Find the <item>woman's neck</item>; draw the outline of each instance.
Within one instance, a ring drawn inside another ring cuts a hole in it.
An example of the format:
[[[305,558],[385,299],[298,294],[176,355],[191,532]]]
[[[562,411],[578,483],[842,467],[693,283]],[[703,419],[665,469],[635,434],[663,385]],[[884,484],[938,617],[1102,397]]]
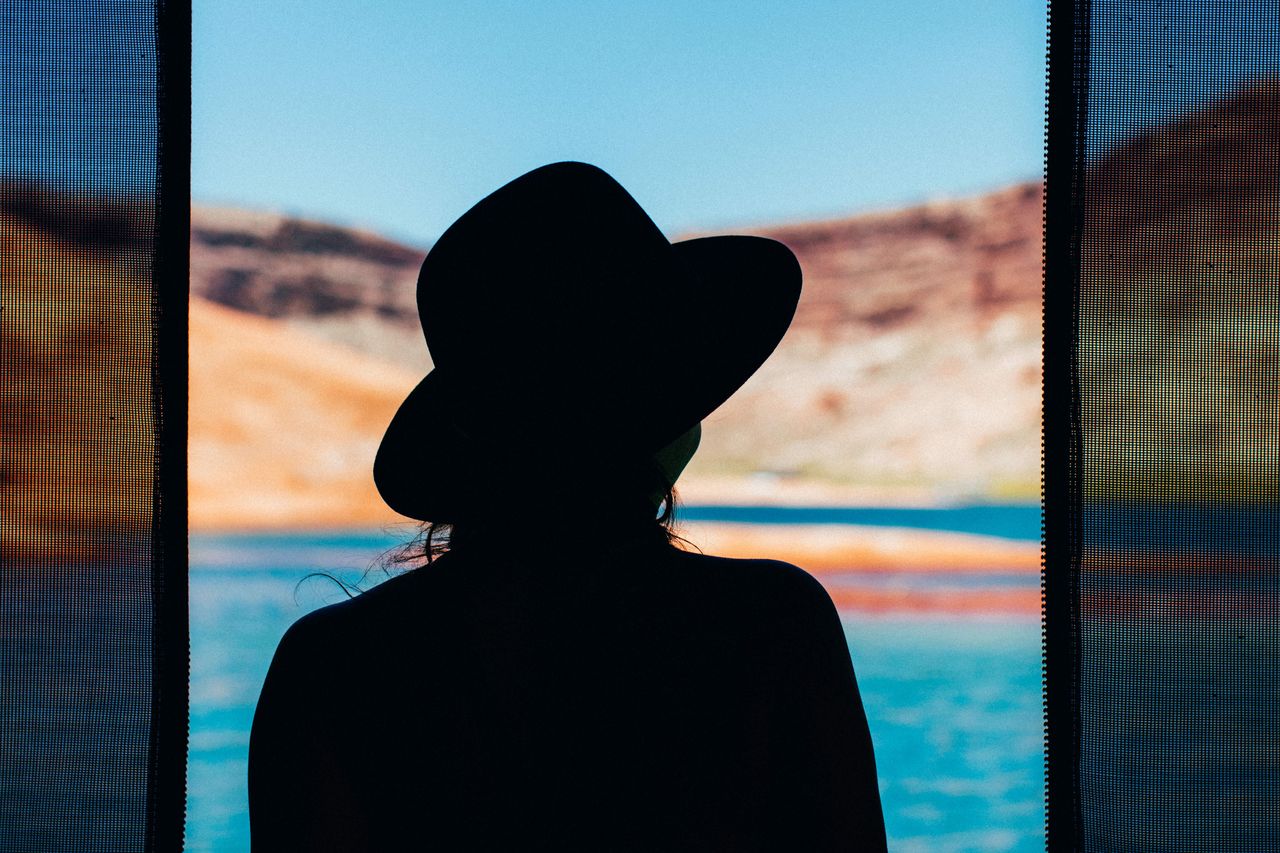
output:
[[[558,543],[607,547],[614,545],[647,543],[666,544],[668,537],[651,504],[644,498],[634,501],[588,502],[571,510],[496,508],[475,518],[455,524],[450,537],[450,547],[469,549],[475,547],[506,550],[518,550],[536,546],[541,538],[549,538],[553,532]]]

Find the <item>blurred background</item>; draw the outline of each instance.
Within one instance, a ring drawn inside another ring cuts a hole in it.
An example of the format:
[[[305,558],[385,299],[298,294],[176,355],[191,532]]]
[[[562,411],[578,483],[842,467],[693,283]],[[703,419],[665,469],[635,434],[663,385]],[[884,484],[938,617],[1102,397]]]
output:
[[[246,754],[253,707],[278,638],[302,613],[342,596],[316,569],[353,581],[415,528],[381,504],[371,481],[372,454],[396,406],[430,366],[414,303],[415,272],[434,239],[478,198],[542,163],[573,158],[599,164],[629,189],[671,239],[730,232],[773,236],[797,252],[806,278],[797,318],[773,358],[704,425],[703,444],[679,483],[681,532],[709,553],[785,558],[817,575],[841,609],[875,742],[891,850],[1042,850],[1043,796],[1039,638],[1042,187],[1046,8],[1042,3],[837,3],[455,4],[198,2],[193,17],[190,440],[192,690],[187,849],[247,850]],[[147,360],[134,344],[95,333],[95,315],[147,310],[120,300],[41,318],[38,306],[69,267],[112,278],[142,274],[120,259],[142,236],[144,186],[92,187],[76,179],[74,147],[50,170],[48,154],[8,157],[1,236],[23,251],[5,254],[6,304],[30,308],[5,324],[6,395],[21,400],[23,378],[60,370],[59,353],[74,352],[83,381],[67,395],[110,394],[121,366]],[[1222,77],[1206,98],[1161,101],[1090,163],[1098,194],[1114,188],[1107,174],[1158,178],[1172,156],[1206,158],[1189,202],[1200,211],[1242,189],[1224,162],[1262,162],[1276,134],[1248,126],[1247,116],[1277,97],[1276,83]],[[1142,454],[1085,453],[1095,482],[1162,484],[1183,476],[1212,423],[1228,422],[1233,402],[1261,392],[1244,386],[1206,390],[1204,418],[1129,426],[1145,435]],[[6,548],[36,550],[49,524],[84,532],[85,549],[122,520],[79,516],[65,497],[58,507],[22,502],[24,516],[6,527]],[[85,491],[151,475],[114,444],[75,457]],[[1155,205],[1140,224],[1117,219],[1094,236],[1093,259],[1138,231],[1177,236]],[[1121,387],[1138,357],[1089,361],[1086,387]],[[39,477],[37,452],[7,460],[4,489]],[[40,425],[5,417],[5,442],[40,442]],[[92,220],[99,238],[89,245],[72,225]],[[1099,103],[1090,118],[1105,125],[1109,104]],[[572,540],[572,517],[555,535]]]

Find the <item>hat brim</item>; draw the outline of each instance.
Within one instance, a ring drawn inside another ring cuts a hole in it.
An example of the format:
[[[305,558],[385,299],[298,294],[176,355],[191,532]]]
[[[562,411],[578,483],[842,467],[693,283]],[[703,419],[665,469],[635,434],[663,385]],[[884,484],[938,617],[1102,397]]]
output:
[[[733,395],[775,350],[794,316],[801,289],[801,268],[789,248],[768,238],[735,235],[698,238],[670,244],[674,260],[688,275],[679,304],[670,305],[670,327],[664,331],[663,363],[651,364],[654,385],[636,392],[633,410],[619,412],[613,422],[604,422],[589,410],[571,411],[560,408],[514,413],[482,442],[462,433],[448,411],[452,404],[447,379],[434,369],[409,394],[395,414],[379,446],[373,468],[375,484],[384,501],[396,512],[416,520],[456,522],[483,499],[491,502],[495,496],[477,492],[502,488],[502,468],[511,467],[512,484],[540,469],[529,457],[532,448],[541,448],[543,458],[557,460],[546,476],[566,480],[599,478],[602,459],[650,455],[696,425]]]

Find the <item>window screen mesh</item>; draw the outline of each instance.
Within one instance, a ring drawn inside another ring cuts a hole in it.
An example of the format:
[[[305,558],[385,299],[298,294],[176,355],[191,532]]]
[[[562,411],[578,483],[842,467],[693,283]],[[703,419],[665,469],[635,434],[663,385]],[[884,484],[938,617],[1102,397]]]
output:
[[[0,851],[178,850],[181,846],[186,710],[185,445],[185,345],[189,12],[180,5],[127,2],[6,2],[3,33],[3,174],[0,186],[0,359],[3,438],[0,474]]]
[[[1280,3],[1197,0],[1075,3],[1074,63],[1066,50],[1051,56],[1051,75],[1070,71],[1075,91],[1050,101],[1050,196],[1055,158],[1076,158],[1078,179],[1070,189],[1075,244],[1046,233],[1047,289],[1057,264],[1076,264],[1075,342],[1079,461],[1071,498],[1079,512],[1071,624],[1054,623],[1054,582],[1048,579],[1050,763],[1050,838],[1079,849],[1103,851],[1280,850],[1280,303]],[[1073,679],[1073,717],[1055,714],[1051,697]],[[1053,662],[1053,643],[1071,637],[1076,669]],[[1055,763],[1074,760],[1075,778],[1055,789]],[[1054,142],[1054,122],[1084,128],[1083,136]],[[1049,437],[1046,420],[1046,464],[1060,464]],[[1056,203],[1065,204],[1065,172],[1059,172]],[[1074,722],[1073,751],[1059,731]],[[1071,323],[1072,316],[1046,314],[1048,324]],[[1047,571],[1073,571],[1067,562],[1047,565]]]

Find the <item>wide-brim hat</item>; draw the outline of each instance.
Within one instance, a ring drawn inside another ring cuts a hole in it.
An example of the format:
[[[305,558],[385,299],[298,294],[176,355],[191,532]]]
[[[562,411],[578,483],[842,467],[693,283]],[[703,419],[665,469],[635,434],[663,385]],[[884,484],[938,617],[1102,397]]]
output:
[[[624,188],[601,169],[576,161],[543,166],[506,184],[463,214],[437,241],[422,264],[416,291],[419,314],[434,367],[399,407],[382,440],[374,464],[375,484],[393,510],[419,520],[455,522],[518,493],[531,500],[559,486],[576,491],[630,487],[626,482],[654,452],[685,434],[724,402],[768,359],[790,324],[800,295],[801,270],[792,252],[778,241],[752,236],[714,236],[671,243]],[[599,494],[578,494],[588,503]]]

